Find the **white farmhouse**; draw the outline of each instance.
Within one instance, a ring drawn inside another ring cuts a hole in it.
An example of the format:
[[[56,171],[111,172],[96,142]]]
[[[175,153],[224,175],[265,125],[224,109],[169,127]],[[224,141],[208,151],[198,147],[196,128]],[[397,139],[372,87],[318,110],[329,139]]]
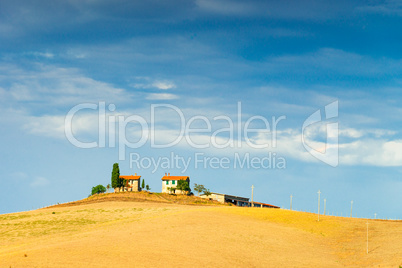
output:
[[[172,193],[181,194],[181,191],[176,189],[177,187],[178,181],[183,180],[188,182],[188,183],[190,187],[190,178],[187,176],[171,176],[170,173],[166,174],[166,172],[164,177],[162,177],[162,193]]]

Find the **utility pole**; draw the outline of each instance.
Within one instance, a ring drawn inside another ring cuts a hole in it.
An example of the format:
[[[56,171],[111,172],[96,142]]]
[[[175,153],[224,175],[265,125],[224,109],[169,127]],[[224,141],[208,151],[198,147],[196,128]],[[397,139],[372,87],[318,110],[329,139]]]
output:
[[[316,193],[318,193],[318,222],[320,220],[319,215],[320,217],[320,194],[321,194],[320,190]]]
[[[254,185],[251,186],[252,192],[251,201],[252,207],[254,207],[253,200],[253,191],[255,187],[254,186]]]
[[[353,199],[351,202],[351,206],[350,217],[352,217],[352,213],[353,203]]]
[[[323,215],[326,215],[326,200],[324,197],[324,211]]]
[[[290,195],[290,210],[292,210],[292,197],[294,196]]]

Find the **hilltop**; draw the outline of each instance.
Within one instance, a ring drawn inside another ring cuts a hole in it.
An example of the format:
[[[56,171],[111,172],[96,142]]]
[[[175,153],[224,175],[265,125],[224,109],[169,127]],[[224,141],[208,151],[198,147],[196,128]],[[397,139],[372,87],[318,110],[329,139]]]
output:
[[[0,215],[0,267],[190,267],[346,267],[397,267],[402,264],[401,254],[402,248],[402,223],[398,221],[369,220],[369,254],[366,253],[366,224],[367,220],[363,219],[322,216],[318,222],[315,214],[276,209],[237,207],[217,204],[213,202],[200,205],[195,203],[199,198],[195,197],[175,196],[166,197],[160,194],[134,193],[105,194],[92,197],[79,201],[27,212]]]
[[[197,196],[191,195],[172,194],[162,193],[157,193],[146,191],[142,191],[140,192],[128,192],[108,193],[98,194],[92,195],[87,198],[81,200],[50,206],[47,208],[54,207],[64,207],[73,206],[96,203],[117,201],[126,202],[145,202],[166,203],[186,205],[213,205],[226,206],[230,204],[223,204],[213,200],[204,199]]]

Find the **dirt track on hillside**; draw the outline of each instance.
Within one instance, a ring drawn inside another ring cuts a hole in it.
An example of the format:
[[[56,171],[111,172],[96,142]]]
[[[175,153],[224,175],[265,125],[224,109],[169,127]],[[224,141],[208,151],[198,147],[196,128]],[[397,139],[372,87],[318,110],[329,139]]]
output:
[[[272,209],[245,208],[209,206],[191,206],[162,203],[132,202],[104,202],[71,207],[48,208],[29,212],[0,215],[0,267],[189,267],[342,267],[346,266],[361,267],[397,267],[402,264],[402,222],[370,221],[370,252],[366,255],[366,221],[361,219],[352,219],[323,216],[321,221],[317,222],[312,214]]]

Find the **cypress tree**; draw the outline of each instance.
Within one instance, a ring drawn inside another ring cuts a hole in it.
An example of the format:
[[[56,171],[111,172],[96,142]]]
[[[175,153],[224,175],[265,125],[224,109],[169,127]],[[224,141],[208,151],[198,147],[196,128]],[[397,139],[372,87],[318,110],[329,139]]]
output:
[[[113,166],[112,174],[111,178],[112,188],[119,188],[121,185],[121,183],[119,167],[118,163],[114,163]]]
[[[145,187],[145,183],[143,178],[141,188],[144,189]]]

